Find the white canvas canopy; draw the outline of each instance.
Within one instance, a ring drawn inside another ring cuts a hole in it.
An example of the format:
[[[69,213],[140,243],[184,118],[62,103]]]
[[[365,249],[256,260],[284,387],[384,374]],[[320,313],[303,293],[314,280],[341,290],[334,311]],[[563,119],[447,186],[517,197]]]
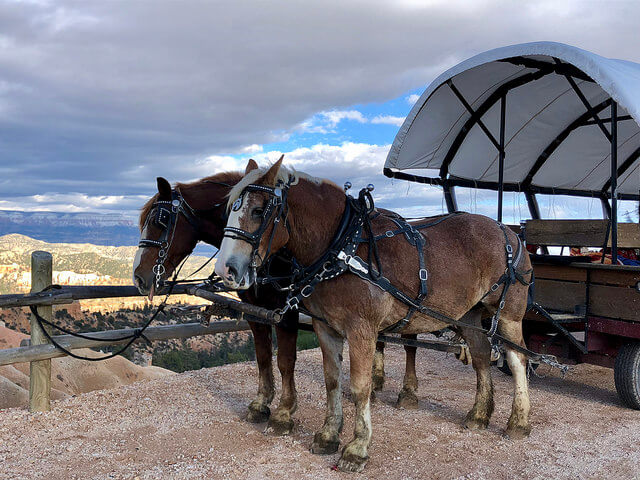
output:
[[[536,42],[495,49],[470,58],[440,75],[423,93],[399,130],[385,163],[385,175],[447,186],[463,186],[496,189],[502,183],[504,190],[534,193],[555,193],[606,198],[610,189],[612,152],[617,155],[618,198],[637,201],[640,185],[640,64],[607,58],[567,45],[550,42]],[[408,175],[401,170],[438,169],[440,175],[432,177]],[[504,179],[500,182],[500,145],[504,146]],[[504,108],[504,141],[500,141],[501,112]],[[611,136],[617,135],[617,149],[612,149]],[[611,114],[617,114],[618,122],[612,125]]]

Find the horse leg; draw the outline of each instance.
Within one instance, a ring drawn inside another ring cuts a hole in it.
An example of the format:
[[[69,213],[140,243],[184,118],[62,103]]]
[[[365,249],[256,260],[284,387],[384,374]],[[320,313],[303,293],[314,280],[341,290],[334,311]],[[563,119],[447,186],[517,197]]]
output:
[[[405,374],[403,382],[403,387],[398,396],[397,405],[399,407],[407,409],[418,409],[418,398],[416,394],[418,386],[418,381],[415,366],[416,354],[417,348],[410,346],[404,346],[406,357],[406,361]],[[417,335],[413,334],[403,334],[401,338],[417,340]]]
[[[343,339],[330,327],[324,323],[314,319],[313,324],[323,355],[323,366],[327,396],[327,406],[325,419],[322,428],[316,433],[310,451],[316,454],[332,454],[337,451],[340,443],[339,437],[343,424],[343,417],[341,395],[341,369],[343,345]],[[371,362],[367,367],[370,373]]]
[[[382,391],[385,381],[384,362],[384,349],[385,345],[384,342],[376,342],[376,349],[374,355],[372,374],[372,379],[373,391]]]
[[[494,409],[494,394],[490,368],[491,352],[491,346],[485,334],[477,331],[462,328],[462,335],[466,342],[471,353],[472,365],[476,373],[477,379],[477,387],[474,405],[467,415],[464,422],[464,427],[473,430],[485,429],[488,425],[489,421]],[[481,310],[473,310],[464,316],[461,320],[476,326],[481,326]]]
[[[531,428],[529,421],[529,414],[530,406],[528,389],[527,366],[527,360],[526,356],[506,346],[506,357],[508,365],[513,375],[514,385],[514,397],[512,407],[512,411],[507,426],[506,435],[513,439],[522,439],[530,434]],[[509,340],[524,347],[526,346],[522,335],[522,321],[511,321],[503,316],[499,325],[499,333]]]
[[[296,345],[298,333],[297,328],[284,328],[276,327],[277,345],[278,345],[277,356],[277,362],[282,380],[282,390],[279,404],[277,408],[270,418],[268,425],[276,435],[285,435],[291,433],[294,423],[291,417],[297,408],[297,396],[294,378],[294,373],[296,358]],[[295,323],[291,322],[292,325],[297,325],[297,318]],[[290,312],[297,316],[297,312]]]
[[[271,413],[269,407],[275,393],[273,372],[272,367],[272,331],[271,326],[253,322],[248,322],[253,333],[259,377],[258,393],[254,400],[249,404],[248,409],[247,420],[252,423],[261,423],[267,421]]]
[[[372,379],[370,367],[374,357],[376,333],[369,335],[360,331],[353,331],[346,336],[349,344],[351,392],[356,409],[354,437],[344,448],[338,466],[342,471],[361,472],[366,464],[368,457],[368,448],[372,435],[370,404],[370,399]]]

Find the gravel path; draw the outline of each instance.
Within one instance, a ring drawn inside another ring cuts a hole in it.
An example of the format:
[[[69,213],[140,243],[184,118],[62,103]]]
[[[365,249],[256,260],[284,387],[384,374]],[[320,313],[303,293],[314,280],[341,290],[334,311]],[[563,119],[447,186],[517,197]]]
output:
[[[516,443],[500,436],[510,412],[511,378],[495,370],[496,409],[488,430],[479,434],[462,430],[461,423],[474,398],[475,378],[472,368],[438,352],[419,351],[418,366],[420,406],[418,410],[398,410],[393,405],[402,380],[404,353],[400,347],[387,347],[387,383],[372,409],[374,431],[369,463],[362,474],[342,474],[331,469],[339,456],[315,456],[308,451],[315,430],[321,426],[324,413],[324,391],[319,350],[300,352],[296,375],[300,397],[295,432],[289,437],[276,437],[263,433],[265,425],[250,425],[243,420],[244,410],[255,389],[255,363],[229,365],[146,381],[110,390],[98,391],[54,402],[52,412],[33,415],[22,409],[0,410],[0,479],[44,478],[49,479],[154,479],[159,478],[300,479],[375,478],[384,480],[430,478],[617,478],[637,478],[640,474],[640,412],[624,408],[616,397],[611,370],[587,365],[580,366],[566,379],[551,378],[531,380],[532,420],[533,431],[530,438]],[[351,437],[354,407],[345,393],[345,423],[343,443]]]

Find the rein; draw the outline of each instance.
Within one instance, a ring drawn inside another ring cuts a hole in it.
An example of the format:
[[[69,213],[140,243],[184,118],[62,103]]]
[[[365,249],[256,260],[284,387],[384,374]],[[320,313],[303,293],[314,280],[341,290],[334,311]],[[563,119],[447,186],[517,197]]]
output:
[[[156,318],[159,314],[164,312],[166,305],[176,282],[172,282],[163,300],[151,317],[145,322],[143,326],[135,329],[130,335],[113,338],[98,338],[69,330],[46,319],[39,314],[35,305],[29,307],[46,339],[59,350],[73,358],[95,362],[109,359],[121,354],[131,346],[137,339],[142,338],[151,346],[151,342],[145,337],[144,332]],[[127,340],[124,346],[116,351],[110,353],[101,357],[88,357],[76,354],[56,341],[44,326],[47,326],[74,337],[103,342],[108,343],[113,343],[118,341]],[[63,288],[59,285],[51,285],[42,289],[42,292],[50,290]],[[174,274],[174,281],[186,260],[184,260]]]
[[[224,202],[215,204],[208,210],[196,210],[189,205],[177,188],[171,191],[171,200],[158,200],[154,203],[151,211],[145,220],[145,227],[151,222],[163,231],[159,240],[147,239],[140,239],[138,246],[142,248],[159,248],[158,257],[153,268],[155,276],[155,283],[158,290],[166,284],[169,288],[163,300],[151,317],[140,327],[135,329],[130,335],[113,338],[100,339],[80,333],[75,332],[49,321],[40,315],[34,305],[30,309],[43,333],[50,343],[70,357],[94,362],[110,359],[126,351],[137,339],[142,338],[150,344],[144,333],[157,316],[164,311],[175,286],[180,283],[200,281],[188,278],[199,272],[209,264],[217,254],[215,253],[195,271],[183,280],[176,279],[189,256],[183,260],[175,271],[172,280],[163,282],[162,277],[166,271],[164,265],[174,237],[178,216],[182,215],[197,232],[201,229],[199,214],[210,212],[222,206]],[[74,353],[57,342],[45,327],[49,327],[75,337],[111,343],[117,341],[128,340],[123,347],[107,355],[98,358],[81,356]],[[61,285],[50,285],[43,290],[61,289]],[[231,185],[221,182],[207,181],[213,183],[231,188]],[[150,214],[155,208],[155,216]],[[210,276],[207,281],[213,281]]]

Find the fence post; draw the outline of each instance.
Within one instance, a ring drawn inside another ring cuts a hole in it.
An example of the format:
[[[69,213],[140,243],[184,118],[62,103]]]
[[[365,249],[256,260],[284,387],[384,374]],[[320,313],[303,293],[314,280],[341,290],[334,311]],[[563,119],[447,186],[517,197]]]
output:
[[[31,412],[44,411],[50,411],[51,373],[51,359],[30,362],[30,380],[29,407]],[[38,292],[52,284],[52,256],[49,252],[41,251],[34,251],[31,256],[31,292]],[[48,342],[34,316],[32,314],[30,319],[31,333],[31,345],[43,344]],[[37,306],[38,313],[47,320],[53,320],[53,306]]]

